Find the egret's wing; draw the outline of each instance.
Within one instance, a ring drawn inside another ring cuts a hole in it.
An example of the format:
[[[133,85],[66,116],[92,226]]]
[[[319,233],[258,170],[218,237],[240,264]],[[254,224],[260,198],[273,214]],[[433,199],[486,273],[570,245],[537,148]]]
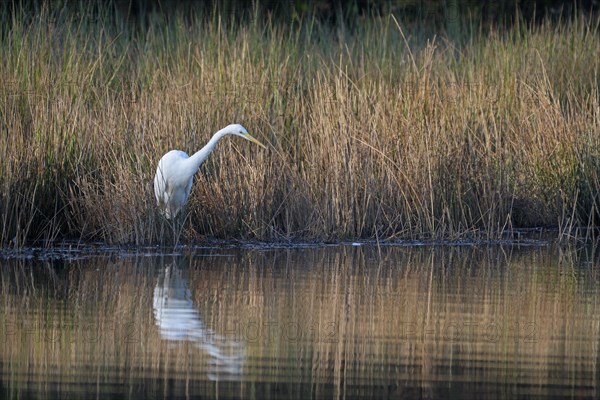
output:
[[[189,181],[186,187],[185,192],[185,202],[188,199],[191,192],[191,190],[193,182],[193,176]]]
[[[188,158],[187,153],[177,150],[172,150],[163,156],[159,162],[154,181],[155,196],[159,207],[164,213],[167,218],[171,218],[175,216],[184,204],[191,190],[191,180],[187,182],[181,178],[185,175],[185,168],[182,164],[182,161]]]
[[[165,198],[167,190],[167,183],[164,176],[162,169],[162,164],[160,161],[159,163],[154,180],[154,190],[157,203],[163,209],[167,199]]]

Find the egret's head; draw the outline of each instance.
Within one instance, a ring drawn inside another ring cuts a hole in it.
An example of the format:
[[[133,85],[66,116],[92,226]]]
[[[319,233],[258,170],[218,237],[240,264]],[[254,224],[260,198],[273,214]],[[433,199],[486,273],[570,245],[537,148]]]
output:
[[[252,136],[251,136],[248,132],[242,125],[238,124],[232,124],[227,127],[228,132],[235,135],[240,136],[248,140],[257,144],[266,149],[266,146],[265,146]]]

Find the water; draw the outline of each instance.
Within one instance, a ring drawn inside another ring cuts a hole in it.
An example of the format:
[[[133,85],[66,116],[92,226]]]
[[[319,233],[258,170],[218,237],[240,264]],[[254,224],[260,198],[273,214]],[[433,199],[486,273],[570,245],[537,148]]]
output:
[[[251,399],[360,398],[598,398],[600,319],[597,252],[593,249],[563,249],[548,245],[520,246],[397,247],[341,246],[294,249],[210,249],[182,250],[182,254],[122,253],[71,253],[65,258],[42,253],[0,260],[0,398],[82,398],[247,398]]]

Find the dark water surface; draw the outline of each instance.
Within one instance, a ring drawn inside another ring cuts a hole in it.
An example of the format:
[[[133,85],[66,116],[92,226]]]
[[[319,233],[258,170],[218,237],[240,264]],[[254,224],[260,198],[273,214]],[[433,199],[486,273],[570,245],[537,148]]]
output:
[[[42,256],[0,260],[0,398],[82,399],[101,398],[217,398],[221,399],[390,398],[598,398],[600,319],[599,263],[594,249],[567,249],[542,245],[522,247],[514,246],[397,247],[341,246],[294,249],[195,249],[172,255],[110,253],[68,258]]]

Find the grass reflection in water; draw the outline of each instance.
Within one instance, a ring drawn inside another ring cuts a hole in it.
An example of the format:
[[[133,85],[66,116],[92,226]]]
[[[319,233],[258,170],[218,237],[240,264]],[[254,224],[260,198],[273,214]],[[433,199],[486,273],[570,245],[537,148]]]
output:
[[[549,246],[531,247],[387,247],[336,247],[307,249],[199,251],[184,256],[100,257],[71,261],[2,260],[0,304],[0,362],[2,398],[82,398],[115,396],[137,398],[161,397],[278,398],[355,398],[408,397],[513,398],[517,396],[595,397],[598,393],[596,371],[600,325],[598,270],[594,249],[560,249]]]

